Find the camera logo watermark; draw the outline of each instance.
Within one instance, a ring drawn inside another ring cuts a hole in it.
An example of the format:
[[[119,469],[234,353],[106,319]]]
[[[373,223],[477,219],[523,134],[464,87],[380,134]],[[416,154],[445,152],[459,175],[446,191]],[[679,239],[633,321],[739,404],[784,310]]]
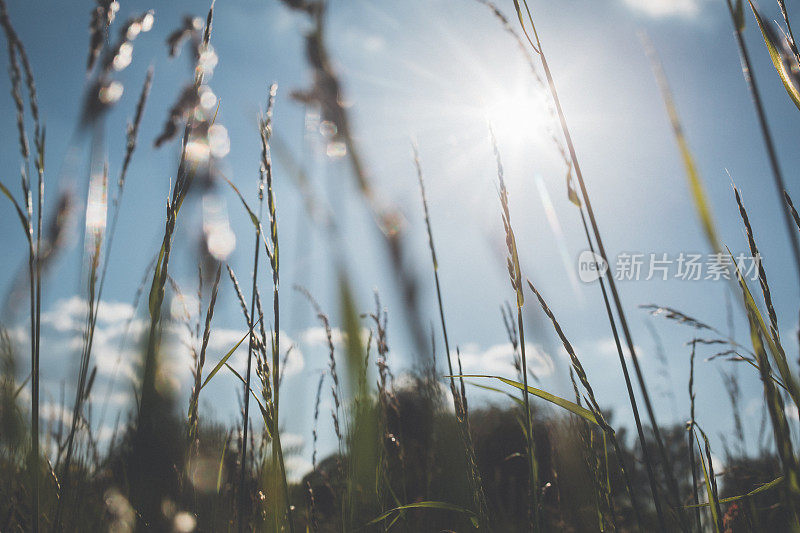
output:
[[[736,279],[736,268],[744,279],[757,280],[761,261],[760,255],[753,256],[741,253],[734,257],[725,253],[712,253],[706,254],[681,252],[677,254],[624,252],[617,255],[610,266],[600,255],[588,250],[583,250],[578,257],[578,274],[581,282],[590,283],[604,276],[609,272],[618,281],[680,280],[685,281],[712,281]]]
[[[580,280],[585,283],[589,283],[594,281],[605,275],[608,270],[608,263],[599,255],[589,250],[585,250],[579,255],[578,262],[578,272]]]

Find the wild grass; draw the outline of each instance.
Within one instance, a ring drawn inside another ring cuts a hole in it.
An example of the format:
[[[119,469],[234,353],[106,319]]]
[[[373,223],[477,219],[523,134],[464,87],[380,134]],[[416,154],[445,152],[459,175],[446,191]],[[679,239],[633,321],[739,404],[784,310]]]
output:
[[[749,52],[743,34],[745,23],[743,0],[736,0],[736,6],[730,0],[726,0],[734,28],[742,64],[742,70],[754,103],[761,133],[767,153],[771,171],[777,191],[782,209],[791,247],[796,265],[798,275],[800,278],[800,241],[797,234],[792,226],[792,220],[788,206],[780,200],[786,188],[785,181],[780,166],[773,138],[767,120],[762,97],[761,97],[753,70]],[[779,3],[787,25],[788,31],[791,32],[791,27],[788,22],[785,6],[782,0]],[[794,48],[794,41],[793,37],[789,40]],[[755,13],[757,9],[751,4]]]
[[[466,459],[469,469],[469,478],[474,507],[482,527],[486,527],[490,524],[486,497],[480,472],[477,466],[474,445],[470,431],[469,418],[464,381],[464,377],[459,378],[460,388],[456,387],[452,357],[447,330],[438,271],[439,267],[436,254],[428,204],[424,184],[422,168],[417,148],[415,144],[414,149],[414,162],[416,167],[419,184],[434,275],[435,288],[449,375],[450,391],[453,398],[454,409],[459,425],[459,433],[466,455]],[[459,358],[458,375],[463,374]],[[432,340],[434,349],[436,342]]]
[[[593,232],[594,245],[587,231],[587,242],[593,250],[595,245],[606,265],[610,264],[588,193],[576,152],[552,74],[527,1],[514,0],[514,5],[520,25],[532,49],[540,58],[552,100],[555,107],[570,159],[580,190],[582,202],[579,206],[582,218],[584,206]],[[648,391],[640,366],[626,316],[616,286],[613,276],[607,276],[607,281],[630,356],[655,438],[667,483],[672,505],[683,521],[683,513],[679,504],[679,498],[670,459],[665,450]],[[665,528],[665,523],[655,478],[636,403],[628,375],[627,366],[618,337],[614,318],[611,312],[607,294],[603,285],[601,285],[608,316],[615,339],[619,357],[625,378],[638,432],[643,448],[653,498],[661,529]],[[570,197],[577,196],[570,192]]]
[[[20,178],[24,211],[6,186],[2,185],[2,191],[13,204],[20,221],[28,243],[28,282],[30,298],[31,393],[31,415],[29,472],[33,480],[31,516],[38,517],[40,481],[39,462],[39,385],[41,302],[41,263],[42,213],[44,190],[44,168],[45,134],[40,123],[36,90],[31,66],[23,45],[10,22],[5,2],[0,2],[0,24],[4,31],[8,48],[9,67],[12,89],[12,97],[15,106],[20,154],[22,162]],[[22,92],[21,63],[28,92],[28,105],[34,125],[35,154],[31,154],[25,122],[25,107]],[[36,217],[35,221],[30,179],[30,160],[32,156],[37,173],[38,183],[36,198]],[[39,528],[38,518],[31,520],[31,528],[35,533]]]
[[[45,271],[60,247],[71,201],[66,195],[45,215],[45,135],[31,63],[4,0],[0,0],[0,25],[6,38],[11,96],[20,160],[19,188],[0,183],[25,236],[24,300],[8,296],[6,306],[26,318],[30,364],[20,365],[8,323],[0,324],[0,531],[469,531],[715,531],[800,530],[800,466],[788,411],[800,408],[800,385],[780,335],[780,292],[769,285],[765,263],[758,263],[756,296],[734,262],[731,289],[742,296],[736,309],[748,322],[748,342],[670,306],[644,305],[644,310],[690,329],[687,422],[673,427],[659,426],[623,304],[612,275],[597,279],[636,428],[633,440],[602,404],[579,351],[555,315],[569,297],[535,285],[523,273],[524,242],[517,238],[499,144],[490,125],[488,135],[497,173],[485,178],[496,183],[505,242],[503,254],[515,303],[500,307],[517,377],[464,372],[459,344],[448,329],[445,284],[433,233],[442,208],[428,200],[419,147],[412,148],[425,232],[412,232],[402,208],[383,196],[365,161],[330,46],[325,1],[283,0],[305,20],[306,64],[313,78],[310,89],[291,93],[292,99],[317,110],[336,130],[329,139],[347,159],[359,200],[374,221],[395,293],[401,296],[402,329],[414,350],[411,370],[404,373],[390,345],[388,311],[375,291],[374,309],[363,311],[354,263],[370,259],[346,254],[335,208],[318,223],[329,238],[336,291],[324,307],[302,286],[292,296],[307,299],[324,333],[327,356],[323,370],[298,391],[282,387],[292,347],[282,341],[288,295],[281,292],[281,247],[285,233],[276,184],[289,177],[272,166],[273,145],[287,151],[273,130],[278,85],[266,86],[264,108],[256,120],[260,154],[253,182],[255,198],[223,175],[209,140],[220,132],[220,103],[208,104],[216,55],[211,42],[215,3],[203,19],[187,15],[167,38],[166,53],[172,57],[185,48],[191,56],[190,78],[178,90],[154,146],[179,145],[155,258],[135,299],[147,293],[132,412],[103,449],[91,415],[97,371],[92,355],[106,283],[117,274],[109,266],[127,184],[155,74],[148,69],[129,124],[113,197],[109,203],[109,163],[105,150],[106,122],[123,91],[117,73],[129,65],[135,38],[151,29],[155,15],[147,10],[115,27],[116,2],[98,1],[91,14],[86,87],[78,126],[90,164],[86,177],[81,298],[86,311],[69,418],[43,428],[40,395],[41,365],[50,363],[40,346]],[[610,264],[552,72],[527,0],[513,0],[518,30],[497,5],[480,0],[521,51],[559,129],[551,138],[565,166],[567,198],[578,209],[587,247]],[[232,191],[252,224],[252,270],[240,283],[209,222],[204,224],[201,252],[189,258],[197,265],[197,305],[173,319],[166,304],[188,300],[175,276],[178,235],[195,198],[215,198]],[[696,359],[702,349],[718,350],[707,359],[726,366],[739,363],[760,380],[771,443],[755,458],[747,455],[738,373],[722,370],[737,446],[723,438],[726,468],[723,472],[697,413]],[[747,86],[751,93],[798,271],[800,219],[789,196],[744,37],[744,2],[727,0]],[[575,401],[539,388],[532,364],[526,285],[566,354]],[[723,243],[673,98],[651,46],[646,43],[687,175],[691,200],[711,250],[734,259]],[[288,475],[287,458],[298,450],[281,442],[287,402],[313,400],[311,469],[299,482]],[[783,37],[750,5],[778,74],[796,104],[798,55],[784,1],[778,0],[787,32]],[[176,327],[188,335],[191,378],[188,406],[179,407],[166,366],[172,346],[166,341]],[[221,317],[218,302],[225,294],[237,298],[247,332],[224,354],[211,353],[210,340]],[[241,403],[241,418],[219,421],[204,411],[205,387],[222,374],[234,378]],[[760,257],[758,241],[740,189],[732,190],[751,256]],[[302,163],[292,166],[306,207],[315,212],[318,199],[302,172]],[[468,384],[507,400],[500,408],[468,401]],[[427,238],[430,267],[411,265],[412,240]],[[329,422],[336,442],[331,456],[319,457],[321,427]],[[424,309],[423,291],[432,267],[429,289],[437,309]],[[244,369],[231,357],[247,341]],[[258,285],[269,278],[273,305]],[[443,345],[446,370],[437,360],[437,347]],[[30,392],[30,408],[21,406],[22,392]],[[640,400],[650,426],[641,420]],[[221,284],[224,269],[232,285]],[[539,126],[523,116],[527,128]]]

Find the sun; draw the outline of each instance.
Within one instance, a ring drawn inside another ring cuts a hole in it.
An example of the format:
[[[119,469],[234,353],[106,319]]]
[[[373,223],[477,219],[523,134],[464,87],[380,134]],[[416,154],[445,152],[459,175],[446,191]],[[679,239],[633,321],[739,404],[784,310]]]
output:
[[[518,146],[524,144],[535,143],[549,136],[548,132],[552,129],[552,116],[549,114],[543,92],[539,91],[527,84],[516,84],[511,87],[498,87],[488,93],[485,99],[485,110],[486,118],[494,131],[499,141],[506,145]]]

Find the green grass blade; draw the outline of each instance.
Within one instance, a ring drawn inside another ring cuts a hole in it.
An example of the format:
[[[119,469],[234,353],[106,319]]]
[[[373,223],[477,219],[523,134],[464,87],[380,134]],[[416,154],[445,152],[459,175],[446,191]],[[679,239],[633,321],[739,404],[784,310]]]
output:
[[[785,414],[784,404],[780,394],[769,377],[770,365],[762,337],[768,342],[772,342],[766,331],[763,320],[738,269],[736,273],[745,301],[751,339],[756,357],[764,391],[764,396],[768,409],[773,429],[775,444],[781,461],[787,489],[792,499],[790,509],[793,516],[793,530],[800,530],[797,517],[798,513],[794,502],[800,493],[800,469],[793,448],[790,429]]]
[[[516,396],[498,388],[480,384],[475,382],[467,381],[467,383],[473,386],[486,390],[499,393],[504,395],[519,405],[523,405],[524,402]]]
[[[13,394],[12,397],[13,400],[16,400],[24,388],[30,380],[31,376],[30,373],[17,388]]]
[[[257,403],[264,419],[267,432],[271,437],[272,431],[272,419],[263,402],[258,397],[253,390],[252,387],[247,387],[250,393]],[[230,370],[243,384],[246,384],[246,380],[231,366],[226,362],[224,366]]]
[[[722,250],[714,222],[709,201],[693,155],[689,147],[677,110],[674,99],[661,64],[656,55],[651,45],[645,40],[645,49],[651,61],[656,80],[661,91],[662,96],[685,169],[691,195],[705,235],[711,246],[716,252],[721,252]]]
[[[473,512],[465,508],[445,502],[433,501],[423,501],[401,506],[388,510],[368,523],[367,525],[374,525],[388,518],[395,513],[410,509],[434,509],[458,512],[465,514],[469,517],[474,527],[478,527],[477,515]]]
[[[712,488],[712,486],[702,449],[700,445],[699,439],[695,433],[695,438],[699,451],[700,451],[699,456],[704,476],[707,495],[714,525],[715,532],[720,533],[720,519],[718,509],[719,503],[716,499],[716,496]]]
[[[244,341],[251,334],[258,323],[262,321],[259,318],[258,320],[233,348],[223,357],[211,371],[201,385],[197,392],[199,393],[217,373],[223,366],[227,366],[240,379],[244,381],[241,375],[237,372],[228,364],[228,360]],[[189,414],[197,407],[197,397],[195,397],[189,405]],[[256,399],[263,415],[266,411],[262,403]],[[255,398],[255,395],[251,388],[250,392]]]
[[[24,232],[28,235],[28,225],[26,217],[22,210],[20,206],[9,190],[4,184],[0,183],[0,190],[12,203],[22,224]]]
[[[718,500],[719,504],[731,503],[745,498],[753,496],[777,487],[784,481],[784,477],[781,476],[769,482],[768,482],[745,494],[724,498]],[[703,504],[685,506],[684,508],[689,509],[697,507],[706,507],[710,505],[710,503],[701,503]]]
[[[243,196],[239,190],[231,181],[231,180],[226,177],[225,176],[225,180],[230,187],[231,187],[238,197],[246,211],[247,211],[253,225],[259,230],[261,225],[258,217],[249,206]]]
[[[800,109],[800,90],[796,76],[792,71],[793,66],[797,67],[797,59],[783,47],[780,41],[780,37],[768,21],[765,21],[751,0],[748,0],[765,43],[771,60],[788,94],[796,106]]]
[[[589,410],[565,399],[537,388],[527,386],[527,392],[560,407],[594,424],[600,426],[594,414]],[[524,385],[516,381],[498,376],[474,374],[469,374],[465,375],[457,375],[452,377],[461,378],[486,378],[495,379],[520,390],[524,390]]]
[[[202,384],[200,388],[204,388],[208,383],[218,372],[227,362],[227,361],[235,351],[249,336],[252,332],[254,327],[259,323],[261,319],[258,319],[253,325],[250,329],[226,354],[217,364],[211,371]]]
[[[224,465],[225,457],[227,449],[227,440],[223,446],[222,453],[221,453],[219,465],[217,474],[216,489],[217,494],[220,494],[223,482],[223,477]]]
[[[237,187],[226,177],[224,179],[236,194],[247,212],[250,219],[262,241],[269,259],[273,261],[273,253],[268,244],[267,243],[264,233],[262,230],[262,225],[258,217],[250,207]]]
[[[737,270],[737,279],[742,290],[744,302],[749,316],[751,317],[766,342],[767,348],[771,356],[777,367],[785,388],[796,406],[800,407],[800,387],[791,370],[785,353],[780,343],[773,338],[753,297],[746,282]],[[729,249],[727,254],[731,255]]]

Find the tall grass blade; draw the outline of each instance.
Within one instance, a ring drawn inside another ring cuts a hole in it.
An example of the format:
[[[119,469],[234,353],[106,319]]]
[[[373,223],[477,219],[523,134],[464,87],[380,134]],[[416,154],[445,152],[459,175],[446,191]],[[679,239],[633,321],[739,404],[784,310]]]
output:
[[[494,379],[520,390],[527,390],[528,393],[549,402],[578,416],[591,423],[599,426],[601,425],[593,412],[575,403],[553,394],[533,387],[527,386],[517,381],[499,376],[479,374],[459,374],[452,377],[465,378],[483,378]]]
[[[785,183],[778,159],[771,132],[769,128],[763,103],[756,81],[749,54],[743,35],[744,21],[742,10],[743,0],[737,0],[737,8],[733,7],[731,0],[726,0],[734,25],[735,33],[742,63],[742,70],[753,100],[756,110],[762,137],[764,141],[777,193],[779,197],[778,201],[782,208],[785,226],[789,236],[798,277],[800,277],[800,241],[797,234],[793,229],[789,210],[781,198],[786,189]],[[771,32],[775,38],[775,33],[770,24],[764,25],[752,1],[748,0],[767,43],[766,35]],[[800,64],[796,56],[792,54],[791,50],[784,50],[784,55],[789,56],[781,64],[792,62],[794,67],[791,71],[795,77],[795,83],[798,82],[798,71]],[[785,49],[789,48],[786,38],[783,42]],[[797,84],[794,88],[797,95]]]
[[[566,142],[571,166],[575,173],[583,201],[600,255],[606,263],[610,265],[595,215],[582,173],[574,145],[551,71],[526,0],[514,0],[515,9],[521,25],[533,49],[539,55],[564,138]],[[658,447],[674,508],[679,506],[680,498],[670,460],[663,443],[660,430],[656,420],[649,394],[639,363],[631,333],[613,276],[609,276],[607,280],[634,368],[639,386]],[[658,516],[661,530],[666,529],[659,498],[654,495],[654,502]],[[526,24],[521,5],[525,7],[525,14],[536,42],[533,43],[526,28]],[[628,383],[627,365],[620,349],[618,349],[623,371]],[[638,413],[632,391],[629,386],[629,395],[635,415],[638,419]],[[612,330],[616,328],[613,317],[609,314]],[[655,488],[655,479],[650,477],[651,487]],[[637,429],[641,433],[641,425],[637,422]],[[643,450],[647,446],[642,439]],[[590,246],[592,239],[588,239]]]
[[[445,502],[431,501],[424,501],[400,506],[389,510],[372,520],[366,525],[373,525],[383,521],[395,514],[405,510],[414,509],[431,509],[452,511],[464,514],[468,516],[472,524],[476,529],[479,528],[479,521],[477,516],[474,512],[459,506]]]
[[[474,498],[474,502],[482,527],[489,527],[488,507],[480,473],[477,467],[474,446],[470,432],[468,415],[462,379],[462,393],[457,390],[453,376],[452,356],[449,344],[438,271],[439,267],[437,259],[422,171],[418,150],[415,144],[413,150],[414,159],[420,190],[434,275],[436,294],[450,379],[450,386],[456,414],[459,424],[459,434],[464,445],[470,472],[471,491]]]
[[[620,446],[614,431],[604,418],[587,375],[572,345],[567,338],[557,320],[541,294],[528,279],[527,281],[529,287],[537,298],[543,311],[549,318],[564,348],[567,352],[571,360],[570,374],[576,394],[576,399],[581,400],[573,375],[577,375],[587,395],[587,402],[599,425],[603,432],[604,446],[606,462],[608,466],[606,438],[610,438],[618,458],[621,471],[627,487],[638,524],[642,527],[641,511],[638,504],[630,477],[624,466],[623,457]],[[610,489],[606,483],[605,492],[606,500],[610,508]],[[655,476],[648,462],[647,467],[651,479]],[[655,497],[657,493],[652,485],[651,490]]]
[[[764,391],[764,395],[773,430],[774,438],[782,466],[792,519],[793,530],[800,530],[798,522],[798,500],[800,496],[800,466],[794,453],[789,426],[785,416],[784,402],[779,392],[770,378],[770,365],[764,341],[769,345],[770,339],[757,308],[745,281],[741,275],[740,271],[736,268],[736,274],[745,301],[751,339],[759,370]]]
[[[524,303],[524,294],[521,270],[516,241],[511,222],[508,194],[504,179],[504,173],[496,138],[490,124],[489,133],[496,162],[498,182],[498,192],[501,205],[507,252],[506,261],[511,286],[516,295],[517,323],[519,340],[524,408],[524,419],[527,449],[527,458],[530,476],[530,486],[531,506],[529,510],[532,530],[539,532],[541,525],[540,520],[538,467],[535,452],[530,410],[527,361],[522,310]]]
[[[722,529],[721,514],[716,492],[716,485],[713,481],[713,471],[711,471],[711,458],[708,452],[708,440],[703,432],[706,445],[707,457],[709,463],[707,468],[706,458],[704,458],[698,437],[695,434],[695,439],[698,447],[701,451],[699,455],[705,482],[706,491],[709,502],[709,506],[712,516],[712,520],[714,525],[714,529],[717,533],[721,533]]]
[[[800,109],[800,60],[794,55],[785,38],[780,36],[770,21],[765,21],[752,0],[748,1],[768,51],[772,63],[793,103]]]
[[[710,202],[684,132],[673,96],[660,62],[651,43],[643,38],[644,45],[660,90],[685,170],[692,199],[707,241],[712,249],[716,252],[721,252],[722,248],[711,210]]]
[[[752,257],[756,258],[759,281],[770,322],[770,332],[774,340],[779,341],[779,334],[778,321],[764,267],[754,236],[750,221],[742,201],[738,188],[734,187],[735,198],[745,227],[745,231]]]
[[[783,483],[785,477],[781,476],[767,483],[765,483],[754,489],[744,494],[718,499],[717,503],[722,504],[729,503],[748,498],[778,487]],[[707,502],[694,505],[686,506],[686,508],[703,507],[709,507],[711,504]]]
[[[688,389],[690,405],[690,418],[687,424],[687,430],[689,457],[689,465],[691,474],[692,486],[692,495],[695,506],[695,516],[696,526],[698,531],[702,531],[702,523],[699,508],[699,496],[698,491],[699,487],[695,455],[695,402],[696,396],[694,390],[694,375],[697,340],[693,338],[690,359]]]

